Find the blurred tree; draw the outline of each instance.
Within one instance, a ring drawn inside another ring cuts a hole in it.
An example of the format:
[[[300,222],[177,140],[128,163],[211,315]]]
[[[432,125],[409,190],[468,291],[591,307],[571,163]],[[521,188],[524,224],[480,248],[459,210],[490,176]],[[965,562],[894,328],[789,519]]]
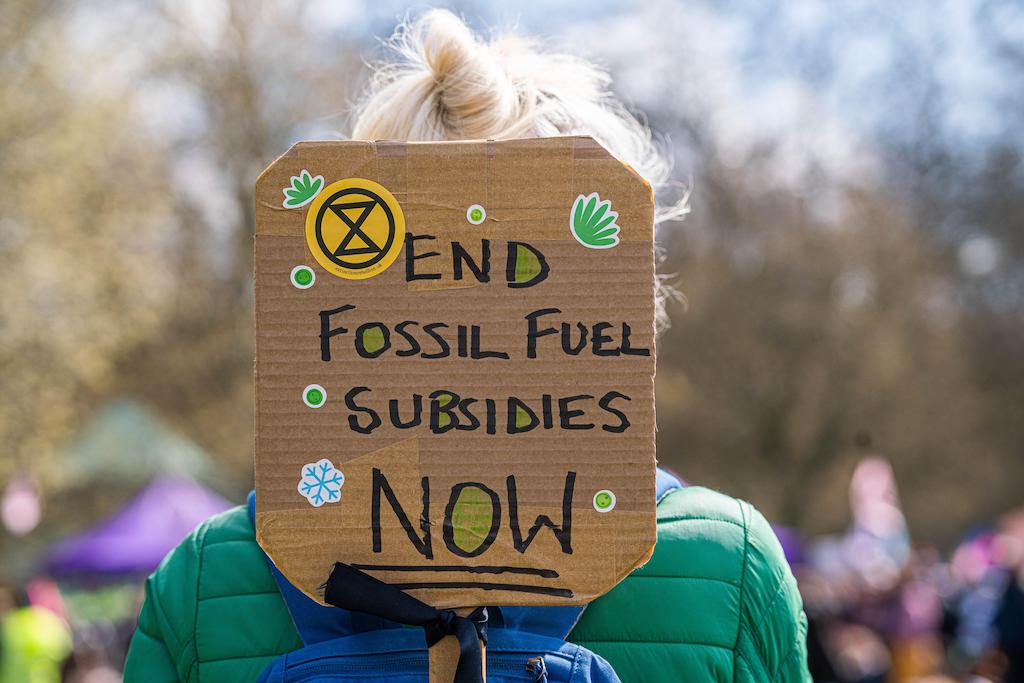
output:
[[[992,401],[977,386],[954,283],[940,248],[923,239],[903,211],[882,197],[852,190],[841,213],[828,222],[815,217],[805,201],[786,192],[758,190],[758,181],[737,168],[719,169],[712,163],[695,193],[691,229],[714,226],[720,235],[698,252],[686,248],[685,232],[669,237],[670,268],[676,271],[689,304],[659,344],[659,454],[662,462],[678,469],[687,479],[715,486],[757,502],[774,519],[817,533],[843,526],[847,513],[845,498],[849,474],[861,454],[853,445],[858,434],[867,432],[885,455],[893,459],[904,490],[908,515],[923,538],[948,540],[977,513],[978,499],[964,491],[998,493],[1004,501],[1015,494],[1006,469],[977,467],[978,461],[998,460],[998,452],[985,427]]]
[[[162,189],[166,183],[160,158],[145,154],[145,145],[119,92],[94,92],[85,69],[68,52],[51,50],[49,46],[69,42],[70,15],[58,2],[15,0],[0,7],[3,55],[0,59],[0,203],[3,207],[0,235],[0,390],[5,398],[0,409],[0,429],[6,457],[0,459],[0,473],[6,478],[14,468],[30,468],[46,487],[66,483],[53,455],[82,411],[117,385],[116,359],[155,332],[167,310],[173,284],[163,267],[159,246],[168,236],[170,206]]]

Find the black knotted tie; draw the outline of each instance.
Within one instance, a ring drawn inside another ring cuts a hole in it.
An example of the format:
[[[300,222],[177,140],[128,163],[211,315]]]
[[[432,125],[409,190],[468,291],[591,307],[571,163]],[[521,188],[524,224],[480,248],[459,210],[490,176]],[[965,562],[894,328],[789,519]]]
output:
[[[486,607],[479,607],[464,618],[449,610],[439,610],[390,585],[344,563],[337,562],[324,586],[324,602],[341,608],[370,614],[406,625],[419,626],[424,629],[427,645],[431,647],[447,635],[454,635],[460,643],[460,654],[453,683],[484,683],[481,642],[486,643],[488,617]]]

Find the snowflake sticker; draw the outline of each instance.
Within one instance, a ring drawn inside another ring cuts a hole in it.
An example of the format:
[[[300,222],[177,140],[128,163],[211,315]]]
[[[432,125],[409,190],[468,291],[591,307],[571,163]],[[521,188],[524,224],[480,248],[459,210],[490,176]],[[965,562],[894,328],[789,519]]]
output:
[[[319,507],[326,503],[334,503],[340,501],[340,490],[344,483],[344,474],[335,468],[331,461],[325,458],[315,463],[308,463],[301,468],[301,478],[297,487],[298,492],[307,499],[312,506]]]

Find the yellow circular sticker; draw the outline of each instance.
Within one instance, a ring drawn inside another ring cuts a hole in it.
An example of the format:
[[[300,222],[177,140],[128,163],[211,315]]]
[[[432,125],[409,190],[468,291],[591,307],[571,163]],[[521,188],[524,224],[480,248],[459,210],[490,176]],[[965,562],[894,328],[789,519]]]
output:
[[[405,219],[401,208],[394,196],[384,187],[367,179],[350,178],[329,184],[308,207],[305,226],[307,244],[316,261],[331,274],[345,279],[365,279],[381,273],[393,263],[404,246],[405,230]]]

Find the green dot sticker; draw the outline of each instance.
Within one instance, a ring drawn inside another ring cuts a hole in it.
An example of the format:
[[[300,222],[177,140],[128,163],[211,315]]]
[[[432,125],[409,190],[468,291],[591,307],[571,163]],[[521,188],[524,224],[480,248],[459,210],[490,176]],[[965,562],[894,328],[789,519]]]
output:
[[[293,285],[299,289],[309,289],[315,282],[315,273],[310,267],[303,265],[298,265],[291,270],[290,279]]]
[[[326,391],[321,385],[315,384],[311,384],[304,388],[302,395],[303,401],[309,408],[320,408],[326,403]]]
[[[475,204],[470,206],[467,210],[466,216],[469,223],[476,225],[483,223],[486,218],[486,211],[480,204]]]
[[[593,501],[594,508],[600,513],[604,513],[612,511],[616,504],[616,497],[612,490],[599,490],[594,496]]]

